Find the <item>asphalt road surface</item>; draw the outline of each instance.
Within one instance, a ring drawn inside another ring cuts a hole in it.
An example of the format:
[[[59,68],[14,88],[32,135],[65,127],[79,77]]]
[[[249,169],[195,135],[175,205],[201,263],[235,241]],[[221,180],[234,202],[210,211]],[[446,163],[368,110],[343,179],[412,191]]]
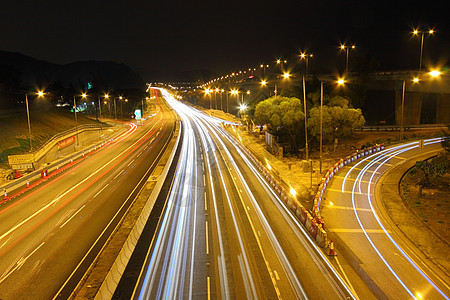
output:
[[[449,285],[433,271],[433,267],[425,263],[423,259],[412,251],[413,245],[395,229],[382,212],[376,190],[377,183],[384,174],[397,165],[409,159],[419,160],[421,156],[431,152],[437,153],[441,148],[439,139],[425,140],[423,149],[419,149],[419,142],[413,142],[389,148],[344,167],[333,179],[326,192],[322,211],[328,227],[339,239],[342,246],[346,245],[347,250],[358,264],[361,274],[365,274],[366,280],[378,298],[399,299],[449,299]]]
[[[50,299],[54,297],[65,298],[86,270],[123,214],[134,199],[154,164],[170,139],[174,129],[175,116],[164,103],[159,103],[157,113],[151,117],[142,125],[129,124],[129,131],[88,154],[83,158],[59,170],[57,175],[31,183],[31,187],[24,191],[11,191],[10,195],[20,194],[0,204],[0,299]]]
[[[302,227],[284,206],[263,179],[235,139],[221,127],[221,121],[210,117],[175,100],[163,90],[163,95],[182,120],[182,147],[176,171],[172,179],[170,192],[166,196],[166,203],[144,265],[138,274],[136,286],[130,295],[122,291],[116,294],[122,299],[134,298],[145,299],[172,299],[176,298],[197,299],[221,298],[226,299],[307,299],[326,298],[331,299],[352,298],[352,294]]]

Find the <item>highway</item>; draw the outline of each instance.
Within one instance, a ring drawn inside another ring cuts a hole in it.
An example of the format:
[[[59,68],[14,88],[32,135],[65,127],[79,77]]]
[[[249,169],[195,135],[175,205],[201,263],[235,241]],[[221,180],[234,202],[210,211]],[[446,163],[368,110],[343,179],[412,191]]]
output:
[[[83,157],[58,170],[56,175],[30,183],[30,188],[18,191],[10,191],[11,200],[1,202],[0,210],[0,299],[50,299],[54,297],[66,299],[91,263],[129,206],[133,201],[171,137],[174,129],[175,115],[163,102],[158,105],[157,113],[146,121],[144,125],[128,124],[128,130],[120,136],[87,154]]]
[[[284,206],[264,180],[238,143],[221,125],[221,121],[210,117],[173,99],[171,95],[162,90],[163,95],[182,120],[182,147],[176,171],[173,177],[163,213],[132,295],[127,296],[123,291],[119,293],[123,299],[172,299],[176,298],[197,299],[290,299],[325,298],[334,299],[353,298],[352,294],[302,227]]]
[[[377,191],[377,185],[384,175],[389,176],[389,171],[399,164],[409,160],[418,160],[423,156],[442,150],[439,139],[424,140],[423,150],[419,149],[419,142],[412,142],[389,148],[346,166],[336,175],[328,186],[322,210],[322,214],[328,227],[340,241],[341,250],[344,246],[358,265],[357,267],[377,298],[400,299],[449,299],[450,292],[448,281],[437,274],[436,270],[419,253],[415,247],[387,218],[380,200],[380,195]]]

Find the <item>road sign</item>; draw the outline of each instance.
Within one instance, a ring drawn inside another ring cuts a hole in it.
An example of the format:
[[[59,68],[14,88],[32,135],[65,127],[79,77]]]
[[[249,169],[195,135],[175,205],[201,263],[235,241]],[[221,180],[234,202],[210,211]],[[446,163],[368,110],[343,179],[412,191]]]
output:
[[[34,161],[34,154],[23,154],[21,155],[9,155],[8,158],[8,163],[11,165],[28,164],[32,164]]]

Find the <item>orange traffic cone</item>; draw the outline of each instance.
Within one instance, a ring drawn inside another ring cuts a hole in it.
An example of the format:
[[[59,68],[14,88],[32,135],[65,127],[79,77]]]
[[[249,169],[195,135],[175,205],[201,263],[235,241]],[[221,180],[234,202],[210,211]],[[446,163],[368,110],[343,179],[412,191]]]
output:
[[[336,256],[336,253],[335,253],[333,240],[331,238],[329,251],[328,255],[331,256]]]
[[[29,180],[27,180],[26,184],[28,185],[25,187],[29,188],[30,187]]]
[[[4,191],[4,200],[8,200],[7,192],[5,188]]]

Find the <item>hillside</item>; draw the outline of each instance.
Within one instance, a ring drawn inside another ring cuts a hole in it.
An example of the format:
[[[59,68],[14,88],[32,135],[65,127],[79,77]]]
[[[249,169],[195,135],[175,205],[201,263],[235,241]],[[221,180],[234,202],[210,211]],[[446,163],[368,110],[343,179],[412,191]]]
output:
[[[18,95],[23,95],[23,91],[34,90],[45,87],[49,89],[56,87],[74,90],[87,90],[89,85],[94,90],[98,91],[127,90],[135,89],[146,90],[145,83],[140,76],[127,65],[109,61],[84,61],[76,62],[64,65],[60,65],[40,60],[18,53],[9,52],[0,50],[0,108],[6,108],[11,107]]]
[[[7,162],[7,156],[11,154],[17,154],[26,153],[29,149],[28,125],[27,121],[26,110],[21,111],[11,111],[7,114],[0,114],[0,130],[1,134],[0,143],[0,167],[4,167]],[[33,109],[30,114],[33,147],[36,149],[57,133],[74,128],[75,124],[74,114],[67,110],[59,108],[48,108]],[[98,121],[86,117],[81,114],[77,114],[78,124],[98,124]]]

